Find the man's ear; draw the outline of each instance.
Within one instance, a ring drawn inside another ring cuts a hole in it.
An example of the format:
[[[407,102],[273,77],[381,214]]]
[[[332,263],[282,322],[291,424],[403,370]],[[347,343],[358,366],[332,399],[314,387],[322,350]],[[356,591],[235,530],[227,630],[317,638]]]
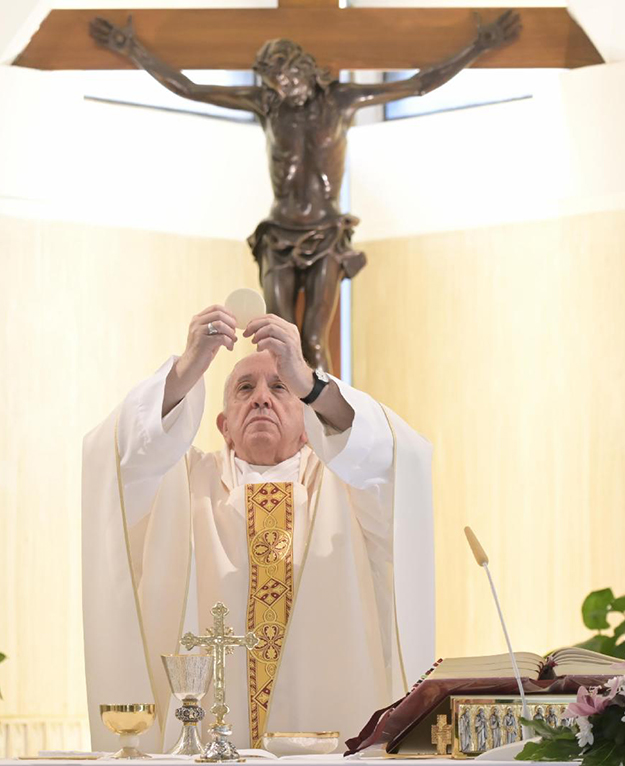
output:
[[[225,414],[223,411],[218,414],[216,421],[216,424],[220,432],[224,438],[228,446],[232,446],[229,437],[228,433],[227,419]]]
[[[303,430],[301,435],[300,438],[300,448],[305,445],[308,444],[308,439],[307,434],[305,430]]]

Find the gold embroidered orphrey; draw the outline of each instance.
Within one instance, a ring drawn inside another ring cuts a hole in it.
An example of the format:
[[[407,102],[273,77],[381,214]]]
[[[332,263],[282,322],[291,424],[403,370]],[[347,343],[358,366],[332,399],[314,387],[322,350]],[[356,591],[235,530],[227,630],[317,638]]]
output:
[[[249,566],[249,594],[247,612],[247,631],[258,636],[259,642],[248,654],[248,683],[251,747],[261,747],[261,739],[266,729],[270,700],[283,646],[294,597],[293,568],[293,532],[294,522],[292,482],[269,482],[246,485],[246,502]]]

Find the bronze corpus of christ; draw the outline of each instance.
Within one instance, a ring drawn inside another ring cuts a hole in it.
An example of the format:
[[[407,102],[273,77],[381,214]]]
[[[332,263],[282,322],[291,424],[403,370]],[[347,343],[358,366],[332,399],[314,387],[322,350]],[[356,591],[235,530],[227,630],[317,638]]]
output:
[[[483,26],[478,18],[477,34],[471,43],[441,63],[423,68],[405,80],[375,84],[342,83],[317,66],[314,58],[291,40],[279,39],[267,41],[258,52],[253,66],[261,84],[248,86],[199,85],[152,54],[135,36],[131,18],[123,29],[100,17],[91,21],[90,35],[101,45],[128,58],[175,94],[192,100],[253,113],[265,132],[274,200],[268,217],[260,222],[248,242],[257,261],[268,311],[294,323],[297,294],[303,289],[305,301],[301,332],[303,353],[311,367],[332,371],[326,339],[337,302],[341,279],[354,277],[366,263],[365,254],[352,248],[351,241],[357,218],[341,211],[339,201],[346,157],[347,133],[358,109],[424,94],[438,88],[485,53],[516,40],[520,31],[520,16],[510,9],[493,22]]]

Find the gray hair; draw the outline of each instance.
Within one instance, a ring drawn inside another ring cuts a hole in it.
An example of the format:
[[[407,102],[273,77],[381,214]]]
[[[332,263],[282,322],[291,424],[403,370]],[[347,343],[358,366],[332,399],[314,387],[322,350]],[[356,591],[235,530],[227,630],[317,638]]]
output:
[[[227,396],[229,387],[231,382],[233,378],[235,367],[236,369],[236,364],[226,378],[224,385],[223,392],[223,411],[225,412],[227,405]]]

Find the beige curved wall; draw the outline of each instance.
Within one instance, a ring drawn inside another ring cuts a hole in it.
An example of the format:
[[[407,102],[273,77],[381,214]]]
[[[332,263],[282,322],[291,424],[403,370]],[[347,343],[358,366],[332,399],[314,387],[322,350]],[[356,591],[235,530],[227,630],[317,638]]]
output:
[[[625,316],[625,211],[367,243],[369,265],[354,282],[354,383],[390,406],[433,442],[437,573],[438,655],[449,656],[506,651],[485,575],[476,565],[464,540],[463,527],[470,524],[487,550],[514,645],[520,650],[544,652],[586,638],[579,611],[582,599],[591,589],[612,586],[619,595],[625,592],[623,546],[625,539]]]
[[[31,754],[39,748],[88,747],[77,728],[86,711],[83,658],[80,571],[80,464],[82,436],[104,418],[133,384],[152,373],[170,354],[183,351],[189,319],[197,311],[224,298],[237,286],[257,286],[257,269],[244,243],[72,224],[49,223],[0,217],[0,252],[3,258],[0,285],[0,351],[3,373],[0,377],[0,400],[3,404],[0,444],[0,649],[10,658],[0,666],[0,717],[3,722],[0,740],[13,754]],[[219,448],[219,436],[211,426],[220,408],[222,384],[234,358],[244,354],[249,342],[241,339],[232,355],[221,353],[207,377],[207,415],[197,444],[206,449]]]

